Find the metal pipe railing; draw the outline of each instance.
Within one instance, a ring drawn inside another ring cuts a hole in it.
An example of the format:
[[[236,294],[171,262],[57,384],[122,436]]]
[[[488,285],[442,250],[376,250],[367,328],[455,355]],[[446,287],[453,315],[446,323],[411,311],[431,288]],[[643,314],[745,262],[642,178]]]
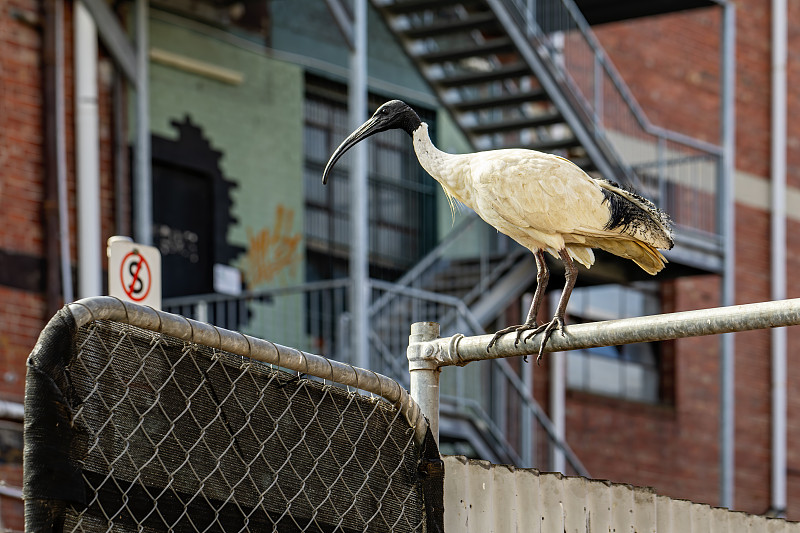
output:
[[[346,298],[350,279],[312,282],[299,286],[249,291],[237,296],[214,294],[165,300],[165,310],[229,329],[245,332],[254,337],[269,338],[284,345],[327,355],[335,359],[351,362],[349,344],[349,313]],[[407,346],[407,330],[403,324],[428,319],[440,321],[444,331],[460,331],[477,336],[486,331],[460,298],[373,279],[370,283],[374,302],[387,301],[387,295],[396,300],[396,304],[385,306],[371,318],[370,343],[373,369],[408,387],[410,377],[401,354]],[[497,377],[499,387],[481,400],[486,410],[465,409],[469,400],[463,381],[465,373],[459,372],[450,392],[459,398],[457,404],[462,411],[468,410],[478,426],[485,424],[491,427],[492,436],[514,464],[527,467],[533,466],[532,457],[524,454],[531,451],[535,430],[532,423],[526,426],[526,419],[535,418],[551,446],[566,450],[570,447],[562,440],[557,438],[545,413],[533,398],[530,379],[516,375],[513,369],[503,360],[490,371]],[[516,437],[519,442],[502,433],[489,414],[494,403],[501,400],[509,403],[512,410],[518,411],[523,434]],[[570,451],[564,451],[575,473],[583,473],[585,469]],[[300,315],[287,315],[292,308]],[[446,383],[442,390],[447,394],[449,387]]]
[[[795,325],[800,325],[800,298],[794,299],[697,310],[588,323],[567,325],[561,333],[555,332],[548,341],[544,351],[551,352],[585,349],[597,347],[666,340]],[[515,343],[515,335],[505,335],[490,351],[486,348],[493,335],[465,337],[457,334],[451,337],[434,339],[421,348],[440,367],[454,365],[462,366],[472,361],[538,354],[542,335],[537,335],[526,342]]]
[[[550,352],[584,349],[642,342],[648,342],[796,325],[800,325],[800,298],[749,304],[571,325],[552,335],[543,351]],[[469,337],[460,334],[438,339],[438,324],[430,322],[412,323],[407,354],[412,375],[411,394],[428,419],[438,441],[439,376],[442,367],[455,365],[460,366],[476,361],[538,354],[542,336],[537,334],[527,342],[517,342],[514,334],[504,336],[490,351],[486,348],[493,335],[481,335]]]

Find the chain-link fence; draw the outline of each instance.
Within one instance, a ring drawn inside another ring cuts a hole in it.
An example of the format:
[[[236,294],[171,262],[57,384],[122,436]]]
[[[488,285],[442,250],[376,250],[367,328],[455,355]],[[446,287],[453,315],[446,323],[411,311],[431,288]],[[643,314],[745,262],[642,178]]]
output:
[[[26,388],[25,467],[26,529],[35,530],[98,531],[274,531],[279,532],[440,531],[442,479],[438,451],[416,405],[395,382],[374,373],[171,315],[105,298],[94,298],[65,307],[48,324],[29,359]],[[373,393],[370,397],[356,392],[355,388]]]

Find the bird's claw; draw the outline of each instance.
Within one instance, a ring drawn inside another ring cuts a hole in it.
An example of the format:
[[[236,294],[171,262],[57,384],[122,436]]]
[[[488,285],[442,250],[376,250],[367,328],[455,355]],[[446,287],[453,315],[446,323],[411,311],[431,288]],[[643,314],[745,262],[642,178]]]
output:
[[[508,333],[516,332],[515,345],[516,347],[521,340],[525,341],[522,337],[523,332],[536,327],[532,324],[521,324],[507,327],[496,332],[488,344],[486,350],[489,351],[491,347],[497,343],[501,337]]]
[[[560,317],[556,316],[547,324],[545,324],[536,329],[541,329],[543,335],[537,357],[537,364],[540,366],[546,344],[553,332],[557,329],[561,332],[562,336],[564,335],[564,320]]]
[[[516,347],[521,340],[525,345],[528,340],[540,333],[544,333],[537,356],[537,365],[540,365],[546,344],[553,332],[557,329],[564,335],[564,321],[561,317],[555,316],[550,322],[536,326],[533,324],[525,324],[510,326],[496,332],[488,344],[486,348],[488,352],[492,346],[496,344],[501,337],[507,333],[516,332],[515,345]],[[523,358],[527,363],[527,354]]]

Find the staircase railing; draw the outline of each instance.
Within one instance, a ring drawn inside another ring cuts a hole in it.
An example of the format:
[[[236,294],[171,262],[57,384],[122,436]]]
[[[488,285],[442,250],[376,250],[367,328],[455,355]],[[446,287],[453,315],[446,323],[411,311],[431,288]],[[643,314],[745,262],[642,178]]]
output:
[[[653,125],[646,116],[573,0],[491,0],[492,9],[503,9],[527,37],[539,56],[545,58],[563,86],[571,92],[571,101],[581,107],[581,115],[590,121],[594,135],[611,145],[625,164],[636,174],[637,188],[671,214],[676,224],[683,229],[716,235],[719,231],[715,191],[720,189],[722,147]]]

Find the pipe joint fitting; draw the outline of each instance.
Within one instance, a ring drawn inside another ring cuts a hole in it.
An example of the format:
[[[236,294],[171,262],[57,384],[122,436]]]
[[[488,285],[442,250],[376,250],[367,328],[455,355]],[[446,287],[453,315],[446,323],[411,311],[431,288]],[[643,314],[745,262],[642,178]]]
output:
[[[435,345],[430,342],[438,338],[440,325],[434,322],[418,322],[411,325],[411,333],[407,350],[407,356],[409,363],[409,370],[431,370],[438,369],[441,365],[438,350]]]

